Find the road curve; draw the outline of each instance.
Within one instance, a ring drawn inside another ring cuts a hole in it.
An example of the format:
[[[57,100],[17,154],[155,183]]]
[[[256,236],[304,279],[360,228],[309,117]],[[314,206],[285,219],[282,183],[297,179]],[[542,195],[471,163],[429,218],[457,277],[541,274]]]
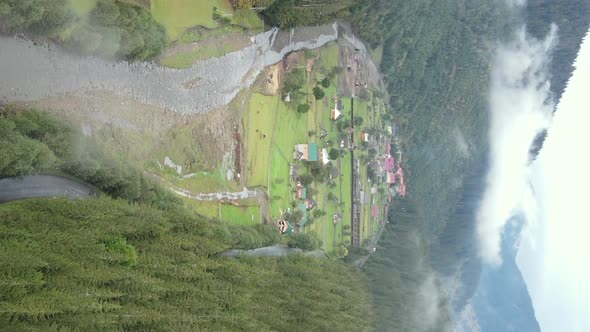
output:
[[[30,198],[49,197],[53,197],[58,196],[72,198],[87,198],[96,194],[96,189],[84,184],[64,177],[47,175],[33,175],[31,176],[16,177],[0,179],[0,203],[5,203],[11,201]]]

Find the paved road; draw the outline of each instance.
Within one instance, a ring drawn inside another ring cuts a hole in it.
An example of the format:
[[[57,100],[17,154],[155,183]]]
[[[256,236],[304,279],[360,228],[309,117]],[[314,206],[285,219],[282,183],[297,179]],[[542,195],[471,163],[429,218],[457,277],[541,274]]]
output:
[[[29,198],[61,196],[71,198],[86,198],[95,194],[95,190],[89,186],[64,177],[44,175],[37,175],[35,176],[29,176],[0,179],[0,203]]]

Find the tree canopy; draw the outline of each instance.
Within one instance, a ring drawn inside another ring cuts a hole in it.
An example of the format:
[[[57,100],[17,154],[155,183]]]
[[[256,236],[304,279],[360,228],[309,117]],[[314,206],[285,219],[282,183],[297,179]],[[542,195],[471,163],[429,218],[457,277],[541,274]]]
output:
[[[0,329],[5,330],[119,330],[170,330],[183,331],[206,330],[300,331],[321,330],[367,330],[372,322],[369,298],[362,274],[351,267],[333,260],[312,258],[297,255],[277,258],[238,257],[226,258],[220,255],[240,241],[235,230],[249,227],[219,224],[181,212],[165,212],[148,206],[131,204],[124,201],[102,198],[90,200],[39,199],[14,202],[0,206],[0,263],[2,267],[0,290]],[[266,225],[276,234],[276,227]]]

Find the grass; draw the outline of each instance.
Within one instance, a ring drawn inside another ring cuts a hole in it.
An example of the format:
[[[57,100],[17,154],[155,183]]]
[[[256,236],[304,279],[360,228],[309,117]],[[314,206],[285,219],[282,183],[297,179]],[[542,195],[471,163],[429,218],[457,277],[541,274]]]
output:
[[[199,201],[185,197],[181,197],[186,206],[193,208],[198,213],[204,216],[212,218],[219,219],[219,202]]]
[[[252,95],[249,107],[245,116],[247,160],[248,185],[253,186],[268,186],[268,172],[274,121],[277,113],[277,107],[280,101],[278,96],[266,96],[256,93]]]
[[[339,47],[337,43],[331,42],[326,46],[320,49],[320,56],[319,60],[321,64],[325,69],[330,70],[334,67],[338,67],[339,57]]]
[[[238,25],[251,30],[255,30],[260,31],[264,29],[264,24],[262,20],[258,14],[254,11],[249,9],[238,9],[234,11],[234,12],[231,18],[233,24]]]
[[[212,18],[214,6],[225,12],[231,13],[231,9],[226,1],[220,0],[151,0],[151,11],[154,18],[165,27],[168,37],[172,40],[176,40],[181,33],[188,28],[195,26],[200,25],[210,28],[216,28],[217,24]]]
[[[232,205],[222,204],[220,208],[221,212],[221,220],[232,224],[236,224],[249,225],[258,224],[261,222],[260,215],[260,211],[259,206],[236,206]]]
[[[224,204],[214,201],[199,201],[184,197],[183,200],[186,206],[193,209],[198,213],[204,216],[220,220],[227,223],[248,225],[257,224],[261,222],[259,206],[237,206]]]
[[[281,209],[286,210],[294,196],[291,191],[292,185],[289,181],[289,163],[294,162],[292,157],[294,144],[305,143],[306,141],[307,125],[306,127],[307,116],[302,114],[297,113],[294,109],[288,107],[281,101],[278,109],[271,153],[271,173],[270,196],[276,198],[271,201],[271,215],[278,216]],[[304,171],[302,165],[300,165],[300,171]]]

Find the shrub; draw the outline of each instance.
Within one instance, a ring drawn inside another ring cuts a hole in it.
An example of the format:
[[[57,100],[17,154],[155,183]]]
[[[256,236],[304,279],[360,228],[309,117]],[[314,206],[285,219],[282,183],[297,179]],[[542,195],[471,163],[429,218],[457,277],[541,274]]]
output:
[[[300,234],[295,234],[291,236],[288,242],[288,246],[292,248],[297,248],[308,251],[317,249],[321,246],[321,242],[315,233],[298,233]]]
[[[307,113],[310,109],[310,105],[308,104],[299,104],[297,108],[297,110],[298,112],[304,114],[302,113]]]
[[[317,86],[313,88],[313,94],[316,100],[320,100],[320,99],[324,98],[325,94],[324,90],[322,89],[318,86]]]

